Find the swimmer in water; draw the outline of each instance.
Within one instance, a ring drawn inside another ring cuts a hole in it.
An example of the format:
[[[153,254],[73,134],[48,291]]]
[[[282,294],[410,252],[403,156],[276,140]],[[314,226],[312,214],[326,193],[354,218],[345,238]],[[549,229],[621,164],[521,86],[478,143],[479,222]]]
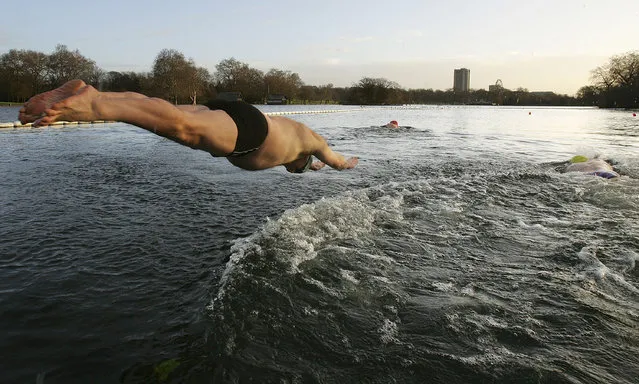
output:
[[[618,173],[614,171],[612,166],[604,160],[597,158],[589,159],[584,156],[575,156],[570,160],[570,164],[566,166],[565,171],[568,172],[580,172],[601,177],[608,179],[611,179],[619,177]]]
[[[395,129],[399,128],[398,122],[395,120],[393,120],[391,121],[382,127],[388,128]]]
[[[191,148],[207,151],[214,157],[226,157],[233,165],[246,170],[261,170],[283,165],[290,173],[300,173],[310,170],[318,170],[327,165],[338,170],[350,169],[358,164],[358,157],[345,158],[331,149],[324,138],[303,124],[281,116],[267,116],[251,105],[240,101],[226,101],[214,100],[206,105],[190,105],[176,106],[164,100],[132,92],[101,92],[81,80],[72,80],[58,88],[32,97],[24,105],[18,114],[21,124],[32,123],[36,127],[49,125],[58,121],[69,121],[88,122],[102,120],[128,123]],[[312,162],[314,156],[321,161]]]

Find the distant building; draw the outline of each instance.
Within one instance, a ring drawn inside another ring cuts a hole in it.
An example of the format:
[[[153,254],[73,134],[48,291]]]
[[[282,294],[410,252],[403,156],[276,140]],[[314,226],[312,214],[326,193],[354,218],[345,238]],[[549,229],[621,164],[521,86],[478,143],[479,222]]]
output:
[[[454,81],[453,90],[457,92],[468,92],[470,88],[470,70],[466,68],[454,69]]]
[[[286,104],[288,103],[288,99],[283,95],[268,95],[268,97],[266,101],[266,104],[271,105],[281,105]]]
[[[229,101],[241,101],[242,97],[241,92],[221,92],[217,95],[217,99],[219,99]]]

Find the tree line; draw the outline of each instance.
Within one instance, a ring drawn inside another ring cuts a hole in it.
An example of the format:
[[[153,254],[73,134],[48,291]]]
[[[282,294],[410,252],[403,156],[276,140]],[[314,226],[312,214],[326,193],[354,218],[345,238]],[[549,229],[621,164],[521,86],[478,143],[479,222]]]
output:
[[[150,72],[128,72],[106,71],[99,68],[93,60],[85,57],[77,50],[70,50],[64,45],[58,45],[51,55],[30,50],[12,50],[0,56],[0,100],[12,102],[23,102],[33,95],[59,86],[71,79],[80,78],[102,91],[131,91],[162,98],[176,104],[201,103],[213,98],[224,92],[237,92],[248,103],[264,103],[269,95],[283,95],[291,103],[327,103],[365,105],[435,104],[554,105],[596,105],[602,107],[636,108],[639,95],[639,52],[634,52],[612,57],[608,63],[591,71],[593,84],[581,88],[575,97],[547,92],[531,92],[523,88],[509,90],[498,84],[487,90],[482,89],[459,93],[453,90],[405,89],[395,82],[382,78],[364,77],[349,87],[335,87],[331,84],[317,86],[305,84],[297,73],[273,68],[265,73],[233,58],[223,60],[215,66],[215,71],[212,75],[206,68],[200,67],[177,50],[165,48],[157,54]]]
[[[593,85],[585,86],[580,89],[577,94],[577,98],[583,101],[587,105],[596,105],[605,108],[639,108],[639,51],[634,51],[623,54],[612,56],[607,63],[592,70],[592,77]]]

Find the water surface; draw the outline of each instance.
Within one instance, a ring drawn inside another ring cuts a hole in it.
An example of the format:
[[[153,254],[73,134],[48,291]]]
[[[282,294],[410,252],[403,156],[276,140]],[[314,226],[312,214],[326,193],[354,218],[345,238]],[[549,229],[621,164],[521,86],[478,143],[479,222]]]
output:
[[[0,329],[0,348],[8,352],[0,362],[2,382],[86,383],[149,382],[164,362],[180,362],[170,376],[175,382],[460,383],[474,382],[635,383],[639,372],[639,272],[635,266],[639,256],[639,120],[627,112],[572,108],[521,108],[429,106],[370,108],[333,106],[349,112],[293,115],[325,136],[336,151],[361,157],[358,168],[341,172],[328,169],[300,175],[287,174],[284,169],[249,172],[125,124],[0,130]],[[577,154],[609,158],[624,176],[614,182],[585,175],[562,173],[560,163]],[[0,121],[14,121],[18,108],[0,108]],[[329,107],[259,107],[266,111],[325,109]],[[389,131],[378,126],[395,119],[405,128]]]

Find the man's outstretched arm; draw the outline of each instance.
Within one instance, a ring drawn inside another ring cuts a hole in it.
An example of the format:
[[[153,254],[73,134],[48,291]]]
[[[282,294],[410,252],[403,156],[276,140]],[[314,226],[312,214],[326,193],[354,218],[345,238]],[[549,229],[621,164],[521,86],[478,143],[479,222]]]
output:
[[[278,164],[285,165],[288,171],[296,173],[299,169],[303,169],[310,154],[320,160],[311,164],[309,170],[318,170],[327,165],[338,170],[350,169],[356,166],[358,162],[358,158],[354,157],[346,159],[340,154],[333,151],[322,136],[314,131],[304,124],[295,120],[282,116],[266,116],[269,123],[269,137],[266,142],[265,149],[269,151],[269,157],[278,158]]]
[[[355,167],[358,163],[358,157],[352,157],[347,159],[339,153],[333,151],[322,137],[314,132],[313,132],[321,143],[320,148],[312,154],[317,158],[323,163],[335,169],[339,170],[350,169]],[[320,164],[317,165],[313,164],[312,169],[316,168],[320,170],[323,166]]]

